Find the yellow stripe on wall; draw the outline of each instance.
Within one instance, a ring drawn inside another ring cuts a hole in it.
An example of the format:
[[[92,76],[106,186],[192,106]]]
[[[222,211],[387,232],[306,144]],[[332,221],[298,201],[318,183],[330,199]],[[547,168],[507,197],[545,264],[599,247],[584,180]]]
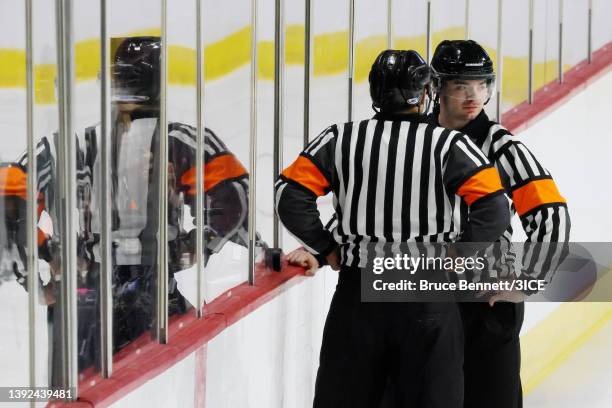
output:
[[[372,65],[379,53],[387,48],[387,35],[376,35],[363,39],[355,44],[355,82],[361,82],[367,80]]]
[[[56,67],[54,64],[39,64],[34,67],[35,97],[35,103],[40,104],[52,104],[56,102],[55,89]]]
[[[250,25],[204,47],[204,73],[207,80],[216,80],[248,64],[250,60]],[[338,74],[348,71],[348,31],[340,31],[317,35],[314,39],[314,76],[321,76]],[[196,51],[191,48],[172,44],[168,50],[169,57],[168,80],[171,85],[195,86]],[[504,57],[504,71],[503,94],[504,101],[515,104],[527,98],[527,58]],[[17,49],[0,49],[0,88],[25,88],[25,51]],[[75,73],[77,82],[94,80],[98,76],[100,61],[100,41],[93,39],[75,43]],[[376,35],[357,41],[355,52],[355,81],[361,82],[366,80],[372,63],[379,52],[386,48],[386,35]],[[54,64],[37,64],[35,68],[35,92],[37,104],[55,103],[55,85],[56,69]],[[304,61],[304,25],[287,25],[285,59],[286,65],[302,65]],[[274,76],[274,41],[260,41],[258,49],[258,67],[260,78],[264,80],[272,80]],[[556,61],[535,64],[534,73],[535,89],[556,78]],[[401,37],[395,40],[395,47],[401,49],[415,49],[425,57],[425,36]],[[464,38],[464,27],[454,27],[433,33],[432,49],[444,39]],[[145,35],[160,36],[160,31],[157,27],[128,33],[125,37]],[[489,49],[492,59],[496,58],[495,52]]]
[[[4,88],[15,87],[25,87],[26,81],[26,71],[25,73],[26,64],[25,51],[18,49],[0,49],[0,87]]]
[[[96,79],[100,69],[100,42],[97,38],[92,40],[88,40],[77,42],[75,45],[75,75],[78,81],[83,81]]]
[[[506,102],[517,104],[528,99],[528,57],[520,57],[504,56],[503,65],[502,99]],[[534,64],[534,91],[553,81],[557,78],[558,64],[558,60],[551,60],[544,63],[538,63]],[[495,50],[485,46],[485,49],[493,61],[495,68],[497,63],[497,53]],[[571,68],[571,64],[564,64],[564,70]]]
[[[349,53],[348,46],[348,31],[342,31],[319,35],[314,37],[314,51],[313,49],[314,62],[313,71],[315,76],[333,75],[349,71],[348,70]]]
[[[204,54],[204,73],[206,80],[213,80],[221,77],[250,62],[250,27],[246,27],[218,41],[205,47]],[[194,62],[195,60],[195,50],[194,52]]]

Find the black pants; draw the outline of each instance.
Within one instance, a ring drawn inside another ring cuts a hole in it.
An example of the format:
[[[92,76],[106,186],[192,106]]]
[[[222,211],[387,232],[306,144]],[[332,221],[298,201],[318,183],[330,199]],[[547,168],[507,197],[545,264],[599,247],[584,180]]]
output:
[[[403,385],[393,389],[393,395],[389,396],[395,407],[424,408],[460,408],[463,403],[463,386],[462,365],[463,335],[457,305],[453,303],[362,303],[360,296],[360,270],[345,268],[340,273],[339,280],[326,321],[316,383],[314,408],[378,408],[388,380]]]
[[[524,316],[524,304],[498,302],[492,307],[485,303],[463,303],[459,304],[465,335],[464,373],[465,387],[465,408],[522,408],[522,390],[520,378],[520,344],[519,335]]]

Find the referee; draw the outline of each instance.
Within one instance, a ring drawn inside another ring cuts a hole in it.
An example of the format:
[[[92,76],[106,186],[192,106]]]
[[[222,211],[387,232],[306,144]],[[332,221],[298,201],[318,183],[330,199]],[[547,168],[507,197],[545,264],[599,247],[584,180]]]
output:
[[[394,406],[460,408],[463,402],[463,337],[457,306],[452,303],[363,303],[360,297],[361,270],[367,263],[367,247],[368,243],[407,242],[452,242],[459,239],[459,205],[464,202],[470,209],[470,218],[460,240],[491,243],[501,235],[510,222],[508,206],[497,171],[466,135],[427,123],[424,116],[431,70],[416,51],[385,50],[376,58],[369,76],[370,92],[376,114],[372,119],[333,125],[321,133],[279,177],[275,185],[277,212],[285,227],[302,242],[304,248],[316,255],[323,256],[332,267],[340,269],[339,279],[325,325],[314,399],[314,408],[361,407],[377,407],[388,379],[406,385],[393,391]],[[325,229],[319,217],[316,198],[333,192],[337,223],[331,232]]]
[[[564,256],[564,244],[569,240],[570,220],[565,199],[561,196],[551,175],[540,163],[528,148],[499,123],[489,120],[483,108],[490,98],[495,76],[491,59],[479,44],[470,40],[446,41],[439,43],[432,59],[433,81],[437,103],[430,117],[430,123],[462,131],[479,147],[499,171],[502,183],[512,201],[512,213],[519,215],[527,237],[520,278],[543,278],[548,281]],[[522,408],[522,394],[520,378],[520,342],[519,335],[523,321],[525,293],[502,292],[493,296],[488,303],[460,303],[460,310],[465,332],[464,378],[465,382],[465,408]],[[505,262],[500,269],[495,263],[481,279],[512,278],[515,274],[512,262]],[[512,227],[508,228],[500,238],[501,246],[509,248],[512,238]],[[460,211],[467,215],[468,209],[464,207]],[[515,255],[511,252],[505,255],[509,259]]]

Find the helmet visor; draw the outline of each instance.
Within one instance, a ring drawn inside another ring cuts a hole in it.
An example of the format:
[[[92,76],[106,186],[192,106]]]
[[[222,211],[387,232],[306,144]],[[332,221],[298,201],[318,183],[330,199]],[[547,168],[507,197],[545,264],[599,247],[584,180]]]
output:
[[[483,103],[487,102],[491,97],[494,86],[494,81],[491,79],[486,79],[482,78],[478,79],[468,79],[458,78],[444,81],[440,89],[438,89],[439,94],[456,100],[465,101],[471,100]]]
[[[157,92],[156,86],[158,82],[157,79],[152,77],[151,72],[144,71],[137,65],[126,63],[117,63],[112,66],[112,79],[111,83],[112,91],[111,95],[113,103],[137,103],[135,104],[149,103],[154,99],[153,95]]]
[[[143,103],[150,101],[150,97],[146,95],[139,94],[140,89],[133,88],[119,87],[113,87],[112,92],[112,103],[132,103],[136,104]]]

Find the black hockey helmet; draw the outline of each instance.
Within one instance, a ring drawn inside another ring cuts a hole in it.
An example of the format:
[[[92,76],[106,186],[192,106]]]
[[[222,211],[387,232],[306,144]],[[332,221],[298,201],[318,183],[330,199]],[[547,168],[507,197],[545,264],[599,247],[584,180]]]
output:
[[[486,105],[490,99],[492,94],[495,77],[492,60],[482,46],[473,40],[444,40],[437,46],[431,61],[433,91],[435,95],[435,104],[439,103],[439,95],[445,95],[458,99],[473,99],[480,100]],[[475,86],[464,84],[456,91],[444,86],[444,82],[451,80],[480,80],[486,82]]]
[[[482,46],[473,40],[444,40],[437,46],[431,61],[431,66],[434,77],[442,79],[455,79],[459,78],[470,79],[487,79],[493,81],[495,77],[492,60]]]
[[[121,42],[116,50],[112,70],[113,102],[149,104],[159,101],[160,87],[160,67],[161,45],[160,38],[152,36],[128,37]]]
[[[369,76],[370,92],[373,108],[383,111],[391,111],[404,108],[411,105],[418,105],[421,97],[430,80],[430,68],[420,55],[415,50],[385,50],[379,54],[372,66]]]

